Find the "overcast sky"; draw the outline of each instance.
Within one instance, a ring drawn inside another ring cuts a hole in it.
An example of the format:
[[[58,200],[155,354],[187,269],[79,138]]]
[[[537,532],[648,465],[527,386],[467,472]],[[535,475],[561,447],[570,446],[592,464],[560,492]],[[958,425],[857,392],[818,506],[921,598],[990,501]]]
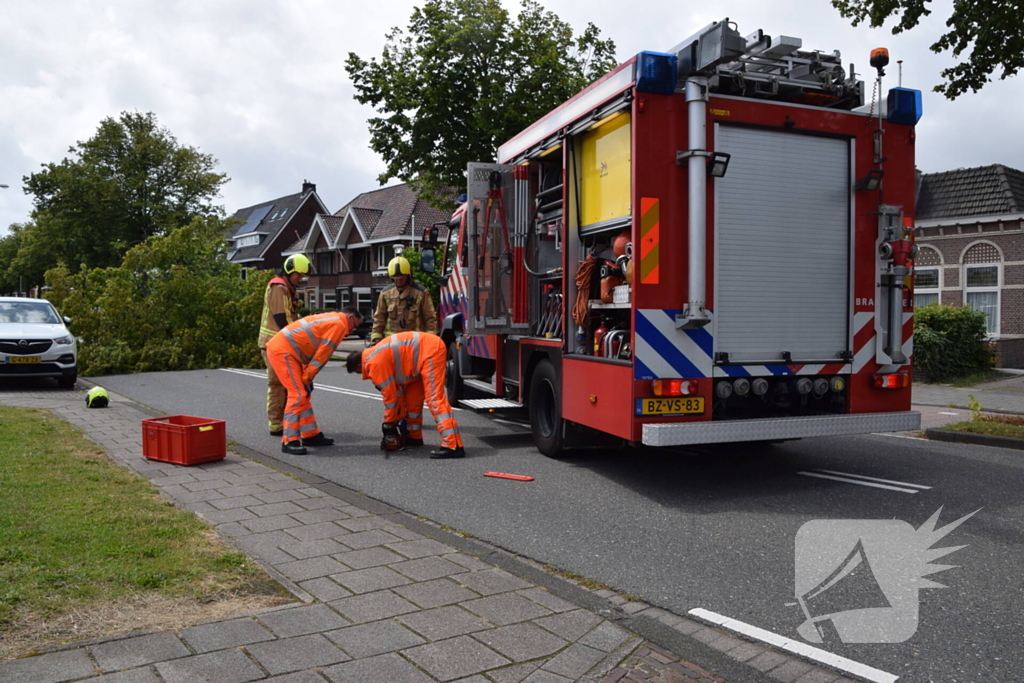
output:
[[[388,28],[407,25],[415,0],[151,0],[47,0],[43,2],[0,0],[4,31],[0,47],[0,183],[12,186],[0,192],[0,235],[10,223],[26,221],[33,205],[21,189],[22,177],[38,170],[41,164],[63,160],[70,145],[93,136],[101,120],[124,111],[152,112],[181,142],[213,155],[230,179],[220,200],[228,212],[299,191],[307,178],[333,213],[360,192],[375,189],[384,163],[369,149],[366,123],[372,110],[356,103],[343,63],[350,50],[366,58],[380,55]],[[952,59],[927,50],[941,33],[953,0],[932,1],[933,14],[911,33],[893,37],[888,29],[852,28],[826,0],[717,0],[698,9],[670,0],[543,0],[542,4],[580,31],[589,20],[616,43],[620,61],[642,50],[665,51],[709,22],[729,17],[744,36],[759,28],[769,34],[802,37],[804,49],[840,50],[845,64],[854,63],[859,74],[867,73],[871,48],[887,46],[893,61],[883,89],[897,85],[896,60],[903,60],[903,86],[924,90],[924,117],[918,127],[917,163],[925,173],[999,163],[1024,169],[1024,141],[1019,120],[1024,107],[1024,80],[1018,77],[992,83],[978,94],[968,94],[951,103],[930,91]],[[514,12],[518,0],[502,0]]]

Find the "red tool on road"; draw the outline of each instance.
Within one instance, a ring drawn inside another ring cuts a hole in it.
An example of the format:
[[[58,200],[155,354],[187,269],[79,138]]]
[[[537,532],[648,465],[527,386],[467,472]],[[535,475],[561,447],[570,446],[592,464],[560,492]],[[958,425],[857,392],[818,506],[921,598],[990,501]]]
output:
[[[482,475],[484,476],[502,478],[519,481],[533,481],[534,479],[532,476],[520,475],[506,473],[492,472],[487,472]]]

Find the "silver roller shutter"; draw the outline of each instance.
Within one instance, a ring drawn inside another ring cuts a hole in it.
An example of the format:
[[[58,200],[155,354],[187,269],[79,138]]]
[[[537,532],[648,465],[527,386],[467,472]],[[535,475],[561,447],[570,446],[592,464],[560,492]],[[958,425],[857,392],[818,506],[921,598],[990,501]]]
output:
[[[715,351],[729,353],[729,361],[781,361],[783,352],[791,353],[792,362],[832,359],[849,348],[848,318],[849,292],[850,209],[849,142],[841,139],[718,125],[716,149],[732,154],[726,177],[716,181],[716,228]]]

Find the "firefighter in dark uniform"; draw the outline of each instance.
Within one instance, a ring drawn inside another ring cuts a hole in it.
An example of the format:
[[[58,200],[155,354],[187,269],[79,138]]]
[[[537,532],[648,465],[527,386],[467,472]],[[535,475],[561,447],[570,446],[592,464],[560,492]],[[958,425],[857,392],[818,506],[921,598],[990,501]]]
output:
[[[429,293],[424,286],[413,281],[411,277],[411,265],[405,257],[397,256],[388,263],[388,273],[394,284],[381,291],[374,314],[374,319],[370,337],[371,343],[376,343],[386,336],[400,332],[417,331],[438,334],[438,322],[434,306]]]

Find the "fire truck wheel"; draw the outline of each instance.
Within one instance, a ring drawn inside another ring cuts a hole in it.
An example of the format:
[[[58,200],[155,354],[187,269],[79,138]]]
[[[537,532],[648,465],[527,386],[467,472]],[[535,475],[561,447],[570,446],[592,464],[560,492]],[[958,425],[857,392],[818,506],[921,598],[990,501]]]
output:
[[[454,342],[449,344],[446,365],[445,388],[448,401],[454,408],[464,396],[464,387],[462,378],[457,371],[456,352],[456,346]]]
[[[561,414],[559,384],[554,368],[549,361],[543,360],[536,366],[530,386],[529,411],[532,435],[537,449],[546,456],[556,458],[563,455],[563,422]]]

